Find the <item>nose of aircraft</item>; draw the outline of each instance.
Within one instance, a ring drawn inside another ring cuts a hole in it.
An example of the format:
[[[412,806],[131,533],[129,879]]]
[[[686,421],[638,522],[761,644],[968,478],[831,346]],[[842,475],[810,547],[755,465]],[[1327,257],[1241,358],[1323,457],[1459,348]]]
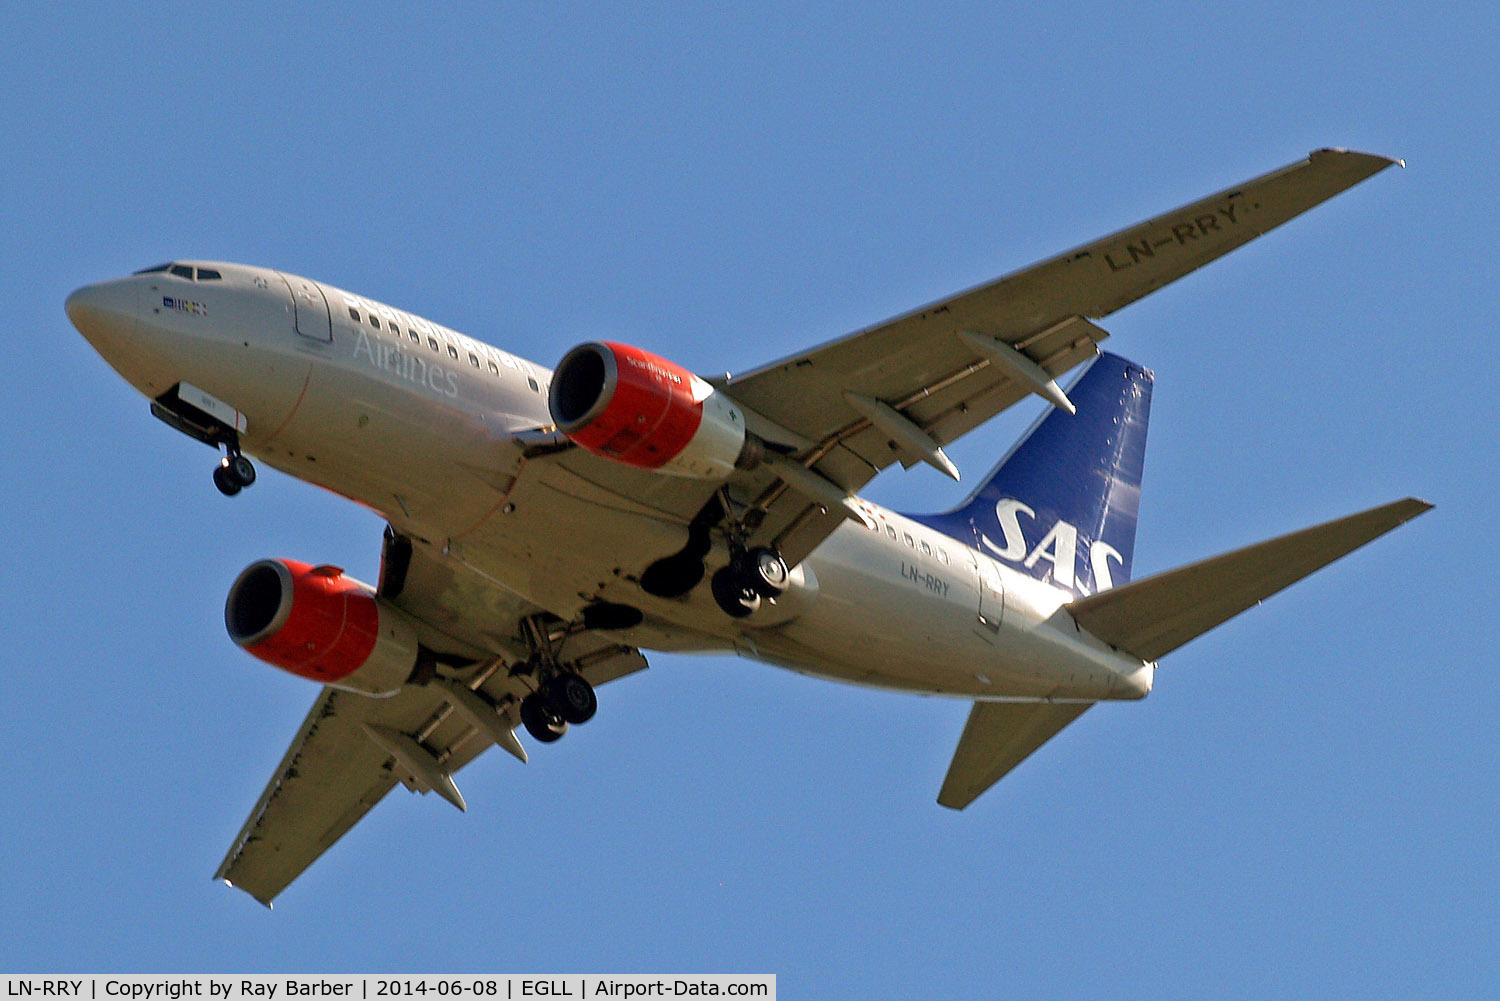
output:
[[[141,392],[154,397],[161,392],[161,347],[142,326],[138,300],[139,279],[127,277],[85,286],[76,290],[66,299],[65,310],[72,323],[99,355]]]
[[[127,336],[137,317],[136,290],[132,283],[121,280],[88,285],[78,289],[68,296],[64,306],[70,320],[83,336],[97,347],[101,346],[100,342]]]
[[[83,328],[103,323],[133,323],[135,319],[135,285],[125,281],[101,282],[97,285],[85,285],[70,296],[65,304],[69,318],[82,334],[88,332]]]

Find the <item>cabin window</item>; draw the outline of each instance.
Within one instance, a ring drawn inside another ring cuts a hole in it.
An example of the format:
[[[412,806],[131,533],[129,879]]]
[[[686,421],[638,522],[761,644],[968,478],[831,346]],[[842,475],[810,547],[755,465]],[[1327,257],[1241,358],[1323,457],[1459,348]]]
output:
[[[352,320],[359,323],[361,320],[361,315],[357,309],[353,307],[349,307],[348,312]]]
[[[909,533],[903,533],[903,541],[908,547],[915,548],[914,539]]]
[[[488,363],[488,367],[491,374],[497,376],[499,375],[499,369],[495,361],[489,359]]]
[[[368,318],[372,327],[378,330],[380,329],[380,323],[378,317],[371,313]]]
[[[435,352],[439,351],[439,345],[435,337],[429,336],[428,339],[428,344],[431,350]]]
[[[920,544],[920,549],[924,556],[932,556],[932,550],[928,542],[922,541]]]
[[[938,548],[937,552],[939,560],[945,565],[950,565],[950,560],[945,550]]]
[[[892,539],[897,539],[897,533],[893,525],[886,524],[886,534]]]
[[[459,356],[457,349],[451,344],[447,346],[447,350],[450,357],[456,360]]]
[[[471,351],[468,356],[472,367],[478,369],[480,366],[479,360],[476,354]]]
[[[539,386],[537,380],[529,377],[528,382],[529,388],[534,392],[539,392]]]
[[[421,338],[415,329],[409,328],[407,332],[410,340],[414,343],[420,344]]]

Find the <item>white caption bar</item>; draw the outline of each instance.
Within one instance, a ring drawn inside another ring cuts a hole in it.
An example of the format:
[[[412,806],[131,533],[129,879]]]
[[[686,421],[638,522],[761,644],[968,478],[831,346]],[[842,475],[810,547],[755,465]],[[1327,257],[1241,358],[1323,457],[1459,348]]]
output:
[[[4,976],[4,999],[84,999],[88,1001],[177,1001],[200,998],[221,1001],[289,1001],[293,999],[349,999],[353,1001],[438,1001],[442,999],[493,1001],[536,998],[597,999],[691,998],[708,997],[776,999],[776,975],[680,974],[392,975],[253,975],[98,974],[70,976]]]

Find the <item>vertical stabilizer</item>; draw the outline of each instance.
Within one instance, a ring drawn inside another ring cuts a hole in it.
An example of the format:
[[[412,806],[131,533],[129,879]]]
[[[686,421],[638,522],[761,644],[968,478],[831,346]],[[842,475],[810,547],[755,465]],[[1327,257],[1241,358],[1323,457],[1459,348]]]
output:
[[[1102,353],[1066,392],[1078,413],[1049,409],[961,506],[940,514],[910,516],[1025,573],[1083,596],[1130,580],[1153,377],[1150,371],[1111,353]]]

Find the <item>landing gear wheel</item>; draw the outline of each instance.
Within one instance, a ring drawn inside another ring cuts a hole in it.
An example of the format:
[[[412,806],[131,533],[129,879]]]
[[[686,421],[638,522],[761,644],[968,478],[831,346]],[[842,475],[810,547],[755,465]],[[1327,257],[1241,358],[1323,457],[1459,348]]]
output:
[[[551,708],[568,724],[583,724],[594,716],[597,710],[597,699],[591,684],[579,674],[568,672],[557,676],[546,684],[544,691]]]
[[[227,459],[227,469],[235,481],[243,488],[251,486],[256,480],[256,471],[252,462],[242,454],[236,453]]]
[[[764,598],[773,599],[785,592],[789,583],[790,572],[785,561],[776,550],[766,547],[757,547],[749,551],[744,558],[744,581]]]
[[[747,584],[741,574],[737,573],[733,567],[725,567],[715,572],[710,581],[710,589],[719,607],[727,614],[735,618],[742,618],[750,615],[761,606],[762,596],[754,587]]]
[[[567,722],[556,714],[545,699],[538,693],[533,693],[522,699],[520,706],[521,721],[529,734],[540,743],[552,743],[562,737],[567,728]]]
[[[256,481],[256,471],[253,462],[237,451],[232,451],[220,460],[220,465],[214,469],[213,478],[216,487],[226,496],[233,496]]]
[[[217,489],[226,496],[233,496],[239,493],[242,487],[233,477],[226,465],[222,464],[214,469],[212,477]]]

